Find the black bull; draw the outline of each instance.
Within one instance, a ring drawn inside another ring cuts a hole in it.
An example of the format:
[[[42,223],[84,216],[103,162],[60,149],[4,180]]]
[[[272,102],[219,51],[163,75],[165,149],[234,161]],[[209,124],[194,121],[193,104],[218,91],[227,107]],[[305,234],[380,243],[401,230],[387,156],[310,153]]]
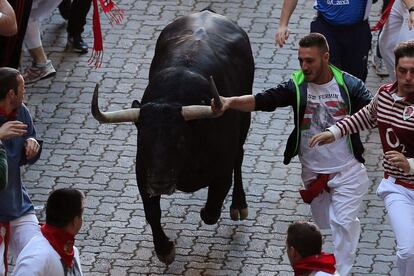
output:
[[[231,110],[225,112],[223,116],[215,118],[209,106],[215,83],[220,94],[227,97],[252,93],[254,73],[254,62],[249,40],[247,34],[233,22],[222,16],[208,11],[204,11],[179,18],[167,26],[161,33],[156,45],[155,54],[150,67],[149,82],[140,104],[135,100],[131,109],[113,112],[99,112],[96,87],[92,107],[92,113],[97,120],[104,123],[112,123],[134,121],[138,129],[138,141],[136,167],[138,187],[143,201],[146,219],[151,226],[156,254],[161,261],[168,264],[174,260],[175,254],[174,244],[165,234],[161,225],[160,194],[171,194],[176,189],[186,192],[193,192],[204,187],[208,187],[208,197],[205,205],[200,212],[202,220],[207,224],[215,224],[220,217],[224,200],[228,193],[234,176],[234,184],[231,208],[231,216],[233,220],[247,218],[247,206],[243,189],[241,168],[243,157],[243,147],[250,124],[250,114]],[[208,80],[213,76],[214,82]]]

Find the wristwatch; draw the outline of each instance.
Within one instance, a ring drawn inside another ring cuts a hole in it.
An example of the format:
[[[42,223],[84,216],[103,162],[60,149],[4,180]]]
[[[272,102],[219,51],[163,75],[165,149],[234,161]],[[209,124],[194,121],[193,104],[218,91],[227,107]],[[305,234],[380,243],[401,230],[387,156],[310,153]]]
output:
[[[414,10],[414,6],[413,6],[408,9],[409,13],[413,12]]]

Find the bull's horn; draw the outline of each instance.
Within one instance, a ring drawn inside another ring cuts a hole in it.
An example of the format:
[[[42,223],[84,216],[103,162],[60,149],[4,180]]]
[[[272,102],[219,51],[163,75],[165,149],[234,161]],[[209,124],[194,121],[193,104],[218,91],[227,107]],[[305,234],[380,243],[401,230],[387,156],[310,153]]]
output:
[[[192,105],[190,106],[183,106],[182,109],[182,114],[183,116],[186,121],[197,119],[212,118],[217,117],[220,115],[215,113],[211,110],[211,106],[197,105]],[[213,78],[212,76],[209,77],[210,87],[210,92],[212,97],[214,98],[215,104],[220,110],[222,106],[222,104],[218,91]]]
[[[219,114],[214,113],[211,107],[212,106],[198,105],[191,105],[189,106],[183,106],[182,109],[182,115],[186,121],[197,119],[213,118],[219,116]]]
[[[214,102],[218,109],[221,109],[222,107],[222,103],[220,99],[220,96],[218,92],[217,88],[215,84],[215,82],[212,76],[209,77],[210,85],[210,91],[214,100]]]
[[[110,123],[131,122],[135,122],[137,121],[139,117],[140,109],[138,108],[132,108],[118,111],[108,112],[102,112],[99,110],[98,99],[98,94],[99,84],[96,84],[92,100],[91,106],[91,110],[93,117],[101,123]]]

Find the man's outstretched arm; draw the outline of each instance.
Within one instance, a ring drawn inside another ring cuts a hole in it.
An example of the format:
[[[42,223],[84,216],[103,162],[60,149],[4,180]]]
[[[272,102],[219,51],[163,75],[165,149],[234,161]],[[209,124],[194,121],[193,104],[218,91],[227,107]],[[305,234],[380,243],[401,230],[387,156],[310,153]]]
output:
[[[250,112],[255,110],[255,97],[252,95],[242,95],[244,96],[228,97],[224,97],[220,96],[220,97],[222,104],[221,108],[215,105],[214,99],[212,99],[211,104],[212,109],[215,113],[220,115],[226,111],[226,110],[231,109],[237,110],[245,112]]]

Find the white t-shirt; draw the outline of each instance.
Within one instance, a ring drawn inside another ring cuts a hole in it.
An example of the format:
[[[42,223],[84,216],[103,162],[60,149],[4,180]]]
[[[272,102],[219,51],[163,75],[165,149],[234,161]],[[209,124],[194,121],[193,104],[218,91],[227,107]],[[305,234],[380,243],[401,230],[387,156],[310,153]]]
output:
[[[74,246],[74,267],[71,269],[65,272],[61,258],[48,241],[42,234],[40,234],[33,237],[20,253],[16,261],[16,265],[12,275],[15,276],[25,276],[29,275],[34,276],[83,276],[80,264],[79,253],[78,249]]]
[[[309,141],[314,135],[324,131],[329,127],[333,125],[338,121],[344,118],[347,114],[347,110],[345,102],[340,93],[339,87],[334,78],[330,82],[320,85],[309,83],[307,90],[307,104],[303,120],[301,124],[301,140],[299,152],[299,157],[302,165],[316,173],[332,173],[339,172],[350,164],[355,159],[348,144],[347,137],[344,137],[330,144],[319,146],[318,145],[313,148],[309,148]]]

